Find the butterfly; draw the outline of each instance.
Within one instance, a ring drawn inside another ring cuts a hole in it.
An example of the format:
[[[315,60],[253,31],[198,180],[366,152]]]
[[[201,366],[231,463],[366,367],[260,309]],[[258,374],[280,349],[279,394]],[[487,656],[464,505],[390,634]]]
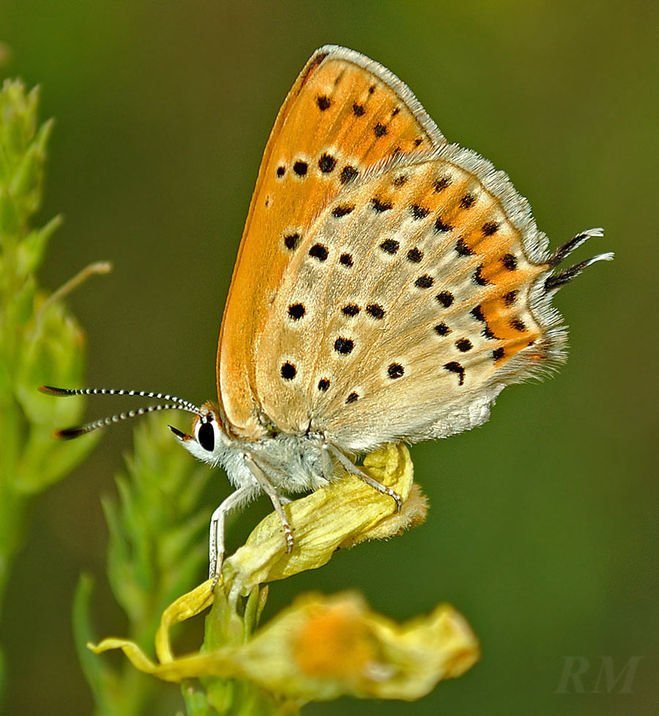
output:
[[[294,535],[283,508],[289,494],[317,489],[347,470],[394,499],[392,508],[400,509],[400,497],[361,469],[355,457],[390,442],[432,440],[471,429],[486,421],[495,398],[505,386],[546,372],[565,358],[566,332],[551,296],[593,262],[614,257],[608,252],[562,269],[558,266],[577,246],[603,233],[600,228],[581,232],[552,252],[546,236],[537,229],[528,204],[505,175],[473,151],[448,142],[407,86],[383,66],[352,50],[330,45],[316,51],[302,70],[282,106],[265,149],[238,254],[220,331],[217,358],[218,403],[195,404],[173,396],[145,391],[42,388],[55,395],[92,394],[137,395],[166,401],[57,433],[64,438],[79,436],[115,421],[157,410],[178,408],[195,414],[190,434],[169,426],[181,445],[200,460],[223,467],[235,489],[213,513],[210,531],[210,573],[217,581],[224,552],[224,525],[227,514],[265,491],[280,517],[288,551],[294,548]]]

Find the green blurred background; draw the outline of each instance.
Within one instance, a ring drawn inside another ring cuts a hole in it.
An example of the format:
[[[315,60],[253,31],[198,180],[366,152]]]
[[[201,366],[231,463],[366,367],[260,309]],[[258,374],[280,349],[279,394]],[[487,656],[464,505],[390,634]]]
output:
[[[371,543],[335,557],[327,567],[273,586],[268,611],[271,615],[301,590],[359,588],[377,610],[403,620],[448,600],[466,615],[482,642],[483,660],[469,673],[414,704],[344,701],[309,707],[308,714],[655,714],[657,695],[656,436],[656,178],[658,5],[653,2],[501,0],[497,2],[158,2],[1,0],[0,38],[6,45],[1,73],[42,85],[42,118],[56,117],[43,217],[63,212],[66,224],[54,237],[42,281],[54,290],[88,262],[112,259],[115,272],[82,287],[69,300],[88,335],[90,384],[171,391],[198,402],[213,396],[215,350],[221,312],[262,150],[281,102],[304,62],[316,47],[329,42],[348,45],[383,63],[408,83],[448,138],[477,150],[509,173],[520,192],[530,198],[538,224],[558,245],[581,229],[603,225],[608,233],[577,255],[616,250],[616,262],[595,266],[559,294],[557,302],[572,330],[570,361],[557,377],[542,384],[513,387],[502,394],[487,426],[442,442],[413,447],[417,476],[433,506],[425,525],[390,543]],[[113,477],[131,443],[131,425],[112,429],[85,465],[41,498],[33,513],[33,531],[17,565],[7,600],[1,638],[9,664],[8,714],[87,714],[93,705],[75,657],[70,627],[70,605],[77,576],[83,568],[99,576],[95,607],[99,633],[122,632],[122,617],[103,584],[106,532],[99,497],[114,490]],[[595,688],[604,656],[621,672],[633,657],[642,657],[629,695]],[[591,668],[581,678],[586,693],[556,693],[567,657],[583,656]],[[266,507],[248,509],[236,530],[246,532]],[[105,414],[116,406],[100,400],[89,405],[90,417]],[[214,504],[229,492],[224,475],[218,469]],[[175,712],[176,692],[162,714]]]

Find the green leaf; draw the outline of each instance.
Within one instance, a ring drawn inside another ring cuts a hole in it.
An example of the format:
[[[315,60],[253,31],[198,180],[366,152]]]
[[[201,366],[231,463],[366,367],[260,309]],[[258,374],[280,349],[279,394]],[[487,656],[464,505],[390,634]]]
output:
[[[6,248],[12,244],[10,240],[18,235],[21,229],[21,219],[18,206],[14,198],[11,196],[6,188],[0,187],[0,240],[2,248]]]
[[[72,620],[76,650],[86,679],[93,693],[97,705],[103,713],[111,712],[108,695],[117,691],[117,675],[108,667],[107,663],[94,657],[87,647],[87,643],[95,641],[96,637],[92,629],[90,609],[91,600],[94,584],[91,575],[83,574],[79,578],[75,593],[72,612]]]
[[[61,225],[62,221],[61,216],[56,216],[43,227],[30,232],[20,244],[17,249],[16,264],[16,270],[19,276],[25,276],[36,271],[41,264],[50,238],[56,229]]]

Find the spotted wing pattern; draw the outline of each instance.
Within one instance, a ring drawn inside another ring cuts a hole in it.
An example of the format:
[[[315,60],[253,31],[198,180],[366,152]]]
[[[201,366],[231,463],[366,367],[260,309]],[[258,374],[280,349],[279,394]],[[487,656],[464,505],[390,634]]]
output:
[[[525,200],[516,193],[506,176],[474,153],[450,144],[420,158],[396,160],[360,179],[326,207],[292,253],[263,330],[269,339],[258,351],[256,369],[257,396],[265,412],[278,428],[288,432],[323,431],[333,443],[346,450],[362,451],[391,440],[416,440],[443,436],[475,426],[487,419],[491,402],[505,385],[523,379],[561,359],[564,333],[544,281],[555,266],[546,250],[547,238],[537,230]]]
[[[317,51],[302,71],[278,115],[264,154],[241,243],[222,323],[217,362],[218,395],[230,428],[243,437],[259,437],[264,431],[256,395],[256,359],[261,341],[269,342],[271,333],[264,327],[284,273],[307,239],[309,230],[318,214],[370,170],[392,157],[422,155],[445,144],[442,135],[406,86],[386,69],[357,53],[343,48],[328,46]]]

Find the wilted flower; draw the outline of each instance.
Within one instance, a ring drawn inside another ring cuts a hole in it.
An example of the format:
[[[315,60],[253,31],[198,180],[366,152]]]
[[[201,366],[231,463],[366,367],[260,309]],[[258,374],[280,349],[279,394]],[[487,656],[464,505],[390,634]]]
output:
[[[168,629],[174,623],[194,616],[210,604],[210,580],[178,600],[169,609],[159,632],[157,647],[160,663],[151,661],[134,642],[120,639],[106,639],[93,649],[96,653],[120,647],[137,669],[169,681],[178,682],[192,678],[215,676],[224,679],[246,679],[274,694],[303,702],[331,699],[343,695],[377,698],[413,700],[425,695],[442,679],[460,676],[476,662],[479,656],[478,642],[464,619],[449,605],[440,605],[428,617],[420,617],[401,625],[371,611],[359,595],[348,593],[327,597],[317,594],[304,595],[258,630],[244,644],[227,646],[179,658],[174,657],[169,646]]]
[[[248,594],[254,586],[288,577],[303,571],[319,567],[327,563],[338,548],[351,546],[365,540],[393,537],[408,528],[420,524],[425,518],[427,503],[418,486],[413,485],[413,465],[407,448],[403,445],[389,445],[365,457],[364,468],[381,483],[394,489],[401,497],[403,502],[401,511],[396,514],[392,498],[378,492],[353,475],[345,475],[333,483],[285,506],[289,520],[295,531],[295,547],[291,553],[287,553],[280,522],[276,514],[271,512],[252,532],[244,545],[225,561],[221,576],[230,590],[231,599]]]
[[[337,548],[350,546],[366,539],[390,537],[424,520],[426,501],[413,483],[413,467],[406,447],[390,445],[366,457],[364,465],[372,476],[396,490],[404,501],[400,514],[392,511],[391,498],[375,492],[360,480],[349,475],[287,506],[289,519],[296,529],[296,549],[288,555],[277,515],[269,515],[256,528],[245,543],[223,566],[223,582],[213,594],[210,579],[176,601],[163,613],[155,644],[158,662],[154,662],[131,640],[105,639],[97,646],[90,646],[96,653],[120,647],[136,668],[164,680],[178,682],[193,678],[213,677],[247,681],[284,700],[297,705],[310,701],[331,699],[341,695],[412,700],[427,694],[441,679],[459,676],[471,667],[479,657],[478,642],[464,619],[449,605],[439,605],[432,614],[401,625],[371,611],[361,597],[351,592],[328,597],[317,594],[305,594],[266,624],[252,633],[268,593],[258,585],[326,564]],[[169,636],[170,626],[195,616],[211,605],[204,651],[179,658],[173,655]],[[243,595],[249,595],[242,611],[239,604]]]

